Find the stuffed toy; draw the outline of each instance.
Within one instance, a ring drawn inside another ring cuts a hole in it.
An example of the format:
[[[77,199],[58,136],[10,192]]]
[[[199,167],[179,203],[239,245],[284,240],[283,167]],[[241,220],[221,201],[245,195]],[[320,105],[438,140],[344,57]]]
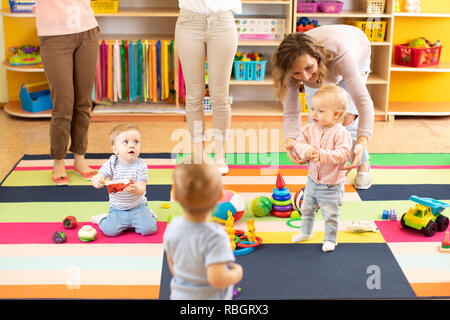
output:
[[[415,13],[419,13],[421,10],[420,4],[420,0],[406,0],[405,7],[404,5],[404,9],[406,12]]]

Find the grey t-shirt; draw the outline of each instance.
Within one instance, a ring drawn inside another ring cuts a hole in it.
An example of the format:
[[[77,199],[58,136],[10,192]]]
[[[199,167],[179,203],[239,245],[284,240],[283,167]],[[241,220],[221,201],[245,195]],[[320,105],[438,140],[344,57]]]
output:
[[[223,228],[213,223],[197,223],[188,221],[182,216],[173,219],[165,231],[164,236],[164,249],[173,258],[173,267],[174,275],[171,281],[171,292],[170,299],[177,300],[203,300],[212,299],[216,300],[231,299],[233,286],[230,286],[224,289],[216,289],[209,284],[207,278],[207,268],[210,264],[233,262],[235,258],[229,242],[228,236]]]

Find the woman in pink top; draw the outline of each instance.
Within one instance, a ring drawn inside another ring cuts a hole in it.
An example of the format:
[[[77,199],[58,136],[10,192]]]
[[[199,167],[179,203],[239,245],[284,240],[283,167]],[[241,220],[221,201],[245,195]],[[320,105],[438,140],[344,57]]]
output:
[[[372,134],[374,117],[374,110],[373,103],[365,84],[370,70],[370,62],[371,48],[370,43],[365,34],[358,28],[346,25],[328,25],[315,28],[304,33],[294,33],[287,36],[282,42],[273,55],[273,72],[274,85],[278,96],[284,103],[284,133],[287,148],[294,143],[299,131],[301,123],[301,106],[299,96],[299,86],[304,84],[308,106],[314,92],[326,83],[339,83],[350,95],[350,107],[344,120],[343,124],[352,135],[354,146],[351,164],[342,168],[348,170],[358,168],[354,183],[358,189],[368,189],[372,183],[366,146]],[[302,163],[293,153],[288,152],[289,159],[296,163]]]
[[[352,144],[350,133],[341,124],[345,116],[348,105],[347,93],[341,87],[331,84],[323,87],[314,94],[310,108],[312,122],[302,128],[296,142],[288,147],[289,151],[293,153],[300,159],[309,162],[308,179],[305,189],[301,210],[302,216],[301,231],[292,238],[293,242],[303,241],[311,238],[316,211],[320,206],[325,225],[325,232],[322,251],[333,251],[337,243],[339,208],[343,201],[345,171],[340,169],[346,163],[350,156]]]
[[[98,51],[99,29],[89,0],[36,0],[36,23],[40,46],[40,51],[45,73],[49,84],[53,106],[50,127],[50,141],[51,147],[50,154],[54,160],[52,179],[56,185],[68,185],[68,177],[66,173],[64,160],[66,156],[70,138],[70,151],[74,153],[74,170],[87,180],[97,173],[87,165],[84,156],[87,150],[88,130],[90,119],[91,99],[95,76]]]

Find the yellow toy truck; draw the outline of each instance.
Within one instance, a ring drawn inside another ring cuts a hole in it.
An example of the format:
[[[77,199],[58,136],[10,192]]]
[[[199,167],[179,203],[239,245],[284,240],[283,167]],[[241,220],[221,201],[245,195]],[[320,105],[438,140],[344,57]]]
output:
[[[422,231],[424,235],[431,237],[438,231],[445,231],[449,224],[449,218],[441,214],[441,213],[445,208],[450,207],[450,204],[445,203],[431,198],[424,198],[413,195],[408,199],[417,203],[415,207],[408,210],[401,218],[401,223],[402,227],[409,229],[413,228]]]

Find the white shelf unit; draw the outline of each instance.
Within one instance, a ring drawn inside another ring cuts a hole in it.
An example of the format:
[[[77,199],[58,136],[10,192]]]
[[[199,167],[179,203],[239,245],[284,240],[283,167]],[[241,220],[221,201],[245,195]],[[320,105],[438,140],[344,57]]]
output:
[[[388,118],[391,122],[395,116],[450,116],[450,101],[442,102],[431,101],[427,102],[413,101],[415,102],[405,101],[390,101],[388,108]],[[391,72],[404,72],[412,74],[408,81],[414,81],[415,75],[424,73],[429,74],[450,73],[450,61],[441,60],[438,65],[425,67],[406,67],[408,66],[396,65],[393,61],[390,67]],[[420,18],[421,23],[427,24],[428,19],[443,18],[450,18],[450,13],[431,13],[423,12],[419,13],[399,12],[394,12],[393,14],[394,20],[394,24],[396,19]],[[441,31],[446,32],[445,28]],[[443,84],[443,88],[447,87]]]
[[[371,58],[371,68],[372,72],[369,76],[367,83],[368,90],[374,103],[375,113],[375,120],[387,121],[388,95],[389,97],[390,66],[392,46],[393,8],[391,0],[386,0],[385,13],[381,14],[372,14],[362,11],[362,0],[345,0],[341,13],[325,13],[321,12],[311,13],[297,12],[297,1],[293,0],[293,21],[292,30],[295,31],[297,22],[301,17],[306,17],[312,20],[317,20],[319,25],[340,24],[347,24],[347,19],[364,21],[368,19],[372,21],[379,18],[382,21],[386,21],[386,31],[384,41],[371,41],[371,47],[372,51]]]

